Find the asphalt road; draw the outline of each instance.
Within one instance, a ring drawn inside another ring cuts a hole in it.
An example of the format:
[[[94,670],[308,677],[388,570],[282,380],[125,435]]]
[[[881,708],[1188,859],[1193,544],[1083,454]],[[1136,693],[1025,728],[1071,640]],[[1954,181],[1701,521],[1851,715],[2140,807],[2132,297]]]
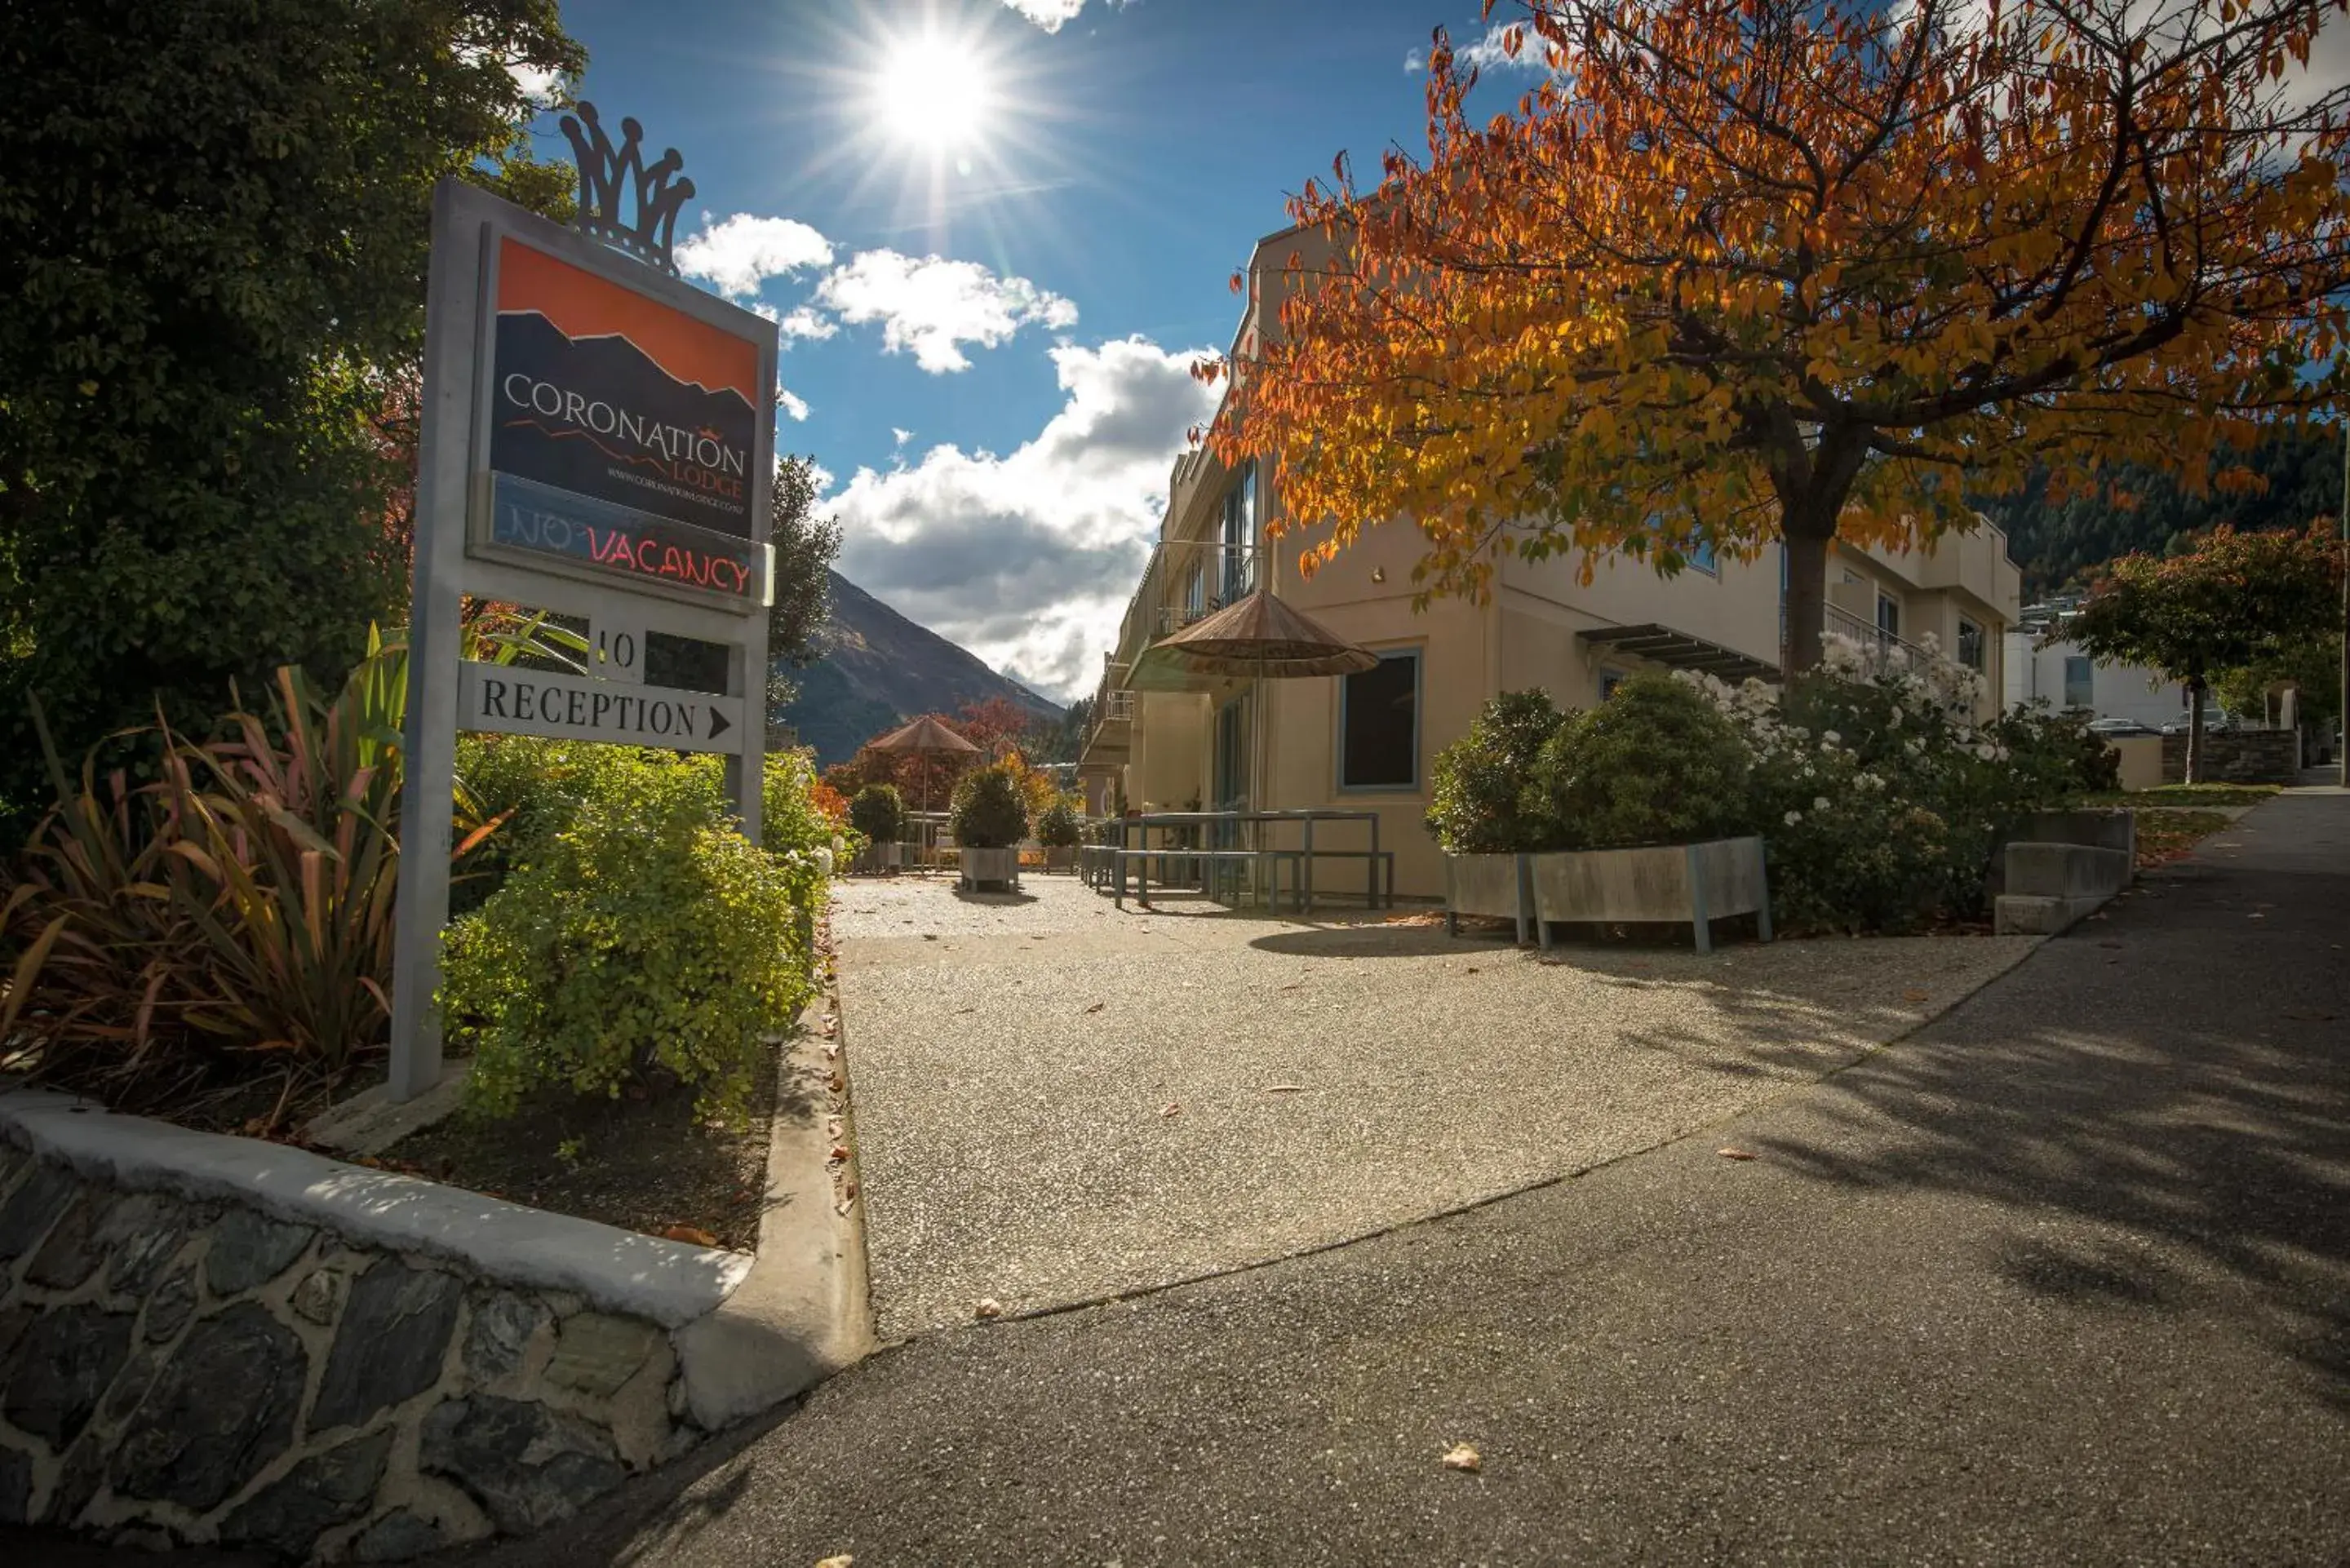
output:
[[[466,1558],[475,1567],[799,1564],[852,1552],[858,1568],[931,1563],[2340,1563],[2350,1559],[2350,796],[2281,797],[1913,1039],[1731,1123],[1573,1180],[1362,1243],[1114,1306],[938,1334],[878,1356],[758,1431],[548,1538]],[[1445,1469],[1439,1457],[1461,1441],[1481,1451],[1481,1474]]]
[[[457,1558],[469,1568],[793,1564],[853,1552],[856,1564],[1747,1563],[2338,1564],[2350,1560],[2350,795],[2280,798],[1913,1038],[1725,1125],[1570,1180],[1354,1245],[1101,1308],[937,1333],[877,1356],[781,1416],[635,1488],[553,1535]],[[1456,1442],[1480,1450],[1479,1474],[1440,1464]]]

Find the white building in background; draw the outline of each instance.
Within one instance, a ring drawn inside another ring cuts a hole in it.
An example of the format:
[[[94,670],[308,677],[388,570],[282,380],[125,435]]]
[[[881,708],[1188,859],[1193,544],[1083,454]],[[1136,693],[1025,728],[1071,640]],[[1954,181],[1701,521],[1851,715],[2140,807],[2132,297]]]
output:
[[[2126,720],[2158,729],[2180,718],[2189,705],[2185,686],[2147,667],[2117,663],[2099,664],[2076,644],[2061,640],[2041,645],[2048,623],[2029,621],[2005,631],[2003,707],[2043,701],[2054,710],[2087,710],[2098,718]]]

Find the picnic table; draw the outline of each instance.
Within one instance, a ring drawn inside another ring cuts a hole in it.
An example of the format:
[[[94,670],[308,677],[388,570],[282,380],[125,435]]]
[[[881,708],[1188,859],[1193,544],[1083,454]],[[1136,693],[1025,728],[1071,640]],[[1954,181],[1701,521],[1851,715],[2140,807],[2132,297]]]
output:
[[[1210,868],[1257,869],[1263,875],[1268,903],[1277,908],[1282,868],[1289,867],[1296,909],[1310,913],[1315,899],[1315,862],[1325,859],[1364,860],[1367,871],[1366,899],[1369,908],[1393,905],[1393,852],[1379,847],[1379,814],[1367,810],[1297,808],[1282,810],[1146,812],[1112,819],[1118,829],[1118,842],[1085,846],[1081,866],[1091,887],[1108,886],[1120,908],[1126,895],[1128,868],[1135,872],[1138,899],[1148,907],[1151,863],[1159,863],[1161,882],[1169,881],[1169,862],[1198,867],[1203,888],[1212,884]],[[1369,826],[1369,848],[1336,848],[1315,843],[1317,826],[1366,822]],[[1266,842],[1274,830],[1292,826],[1300,829],[1301,842],[1293,848]],[[1153,830],[1167,835],[1186,831],[1210,842],[1150,845]],[[1257,839],[1252,846],[1241,843],[1243,836]]]

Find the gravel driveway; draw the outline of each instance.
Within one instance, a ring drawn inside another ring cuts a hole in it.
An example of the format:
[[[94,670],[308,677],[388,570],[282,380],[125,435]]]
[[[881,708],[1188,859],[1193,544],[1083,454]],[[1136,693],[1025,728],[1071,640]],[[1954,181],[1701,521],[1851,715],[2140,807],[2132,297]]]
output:
[[[1721,1119],[1831,1071],[1932,1017],[2024,957],[2037,939],[1960,937],[1726,945],[1711,957],[1650,948],[1561,948],[1548,960],[1489,940],[1451,940],[1429,918],[1304,923],[1177,900],[1121,911],[1065,876],[1030,875],[1024,898],[962,898],[943,879],[840,883],[834,917],[879,1327],[890,1337],[970,1319],[983,1298],[1013,1314],[1091,1301],[1314,1250],[1578,1172]]]

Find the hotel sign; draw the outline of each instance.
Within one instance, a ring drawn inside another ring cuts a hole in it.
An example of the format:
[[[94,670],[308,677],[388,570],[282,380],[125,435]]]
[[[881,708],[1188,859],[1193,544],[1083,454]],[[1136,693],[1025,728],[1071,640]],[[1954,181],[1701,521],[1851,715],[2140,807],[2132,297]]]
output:
[[[752,843],[760,838],[775,378],[775,324],[680,280],[670,256],[675,218],[693,192],[674,150],[649,162],[633,119],[616,144],[585,103],[560,122],[579,163],[580,215],[566,228],[452,177],[435,189],[418,482],[401,844],[391,1010],[391,1098],[404,1101],[432,1087],[442,1073],[437,956],[447,915],[456,733],[477,729],[720,754],[733,813]],[[462,660],[463,605],[469,597],[588,619],[593,653],[584,671],[539,670]],[[643,653],[655,635],[715,644],[725,649],[726,691],[715,695],[647,684]]]
[[[773,343],[774,327],[749,312],[737,312],[759,331],[731,331],[505,234],[494,249],[494,307],[483,392],[488,424],[468,553],[637,591],[719,605],[747,615],[770,599],[768,551],[753,535],[754,462],[759,444],[761,337]]]

